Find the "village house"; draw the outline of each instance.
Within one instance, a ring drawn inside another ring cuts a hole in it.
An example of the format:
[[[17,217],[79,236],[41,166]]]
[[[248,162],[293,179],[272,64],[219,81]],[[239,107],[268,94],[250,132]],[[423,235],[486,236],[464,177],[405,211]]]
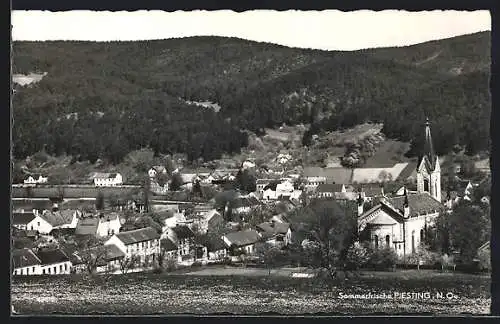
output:
[[[255,251],[255,245],[261,238],[260,234],[254,230],[242,230],[244,231],[233,232],[223,235],[223,239],[227,247],[232,251],[234,256],[239,256],[234,254],[234,253],[241,252],[247,255],[252,255]]]
[[[289,180],[280,180],[274,181],[265,186],[262,191],[262,195],[263,199],[268,200],[275,200],[287,197],[291,199],[299,199],[302,193],[302,191],[294,188],[294,184]]]
[[[94,259],[96,263],[94,271],[97,273],[114,273],[120,270],[120,261],[126,256],[125,253],[114,244],[96,246],[83,251],[78,251],[73,254],[73,268],[76,273],[83,273],[89,271],[87,262]]]
[[[23,213],[13,213],[13,226],[19,229],[34,231],[43,234],[49,234],[53,229],[68,228],[75,228],[78,221],[79,211],[66,210],[56,211],[48,211],[46,210],[41,213],[35,210],[33,212]]]
[[[68,256],[60,249],[55,249],[52,248],[48,249],[43,249],[38,251],[37,254],[38,257],[41,261],[40,267],[41,273],[35,273],[44,275],[46,274],[51,275],[70,274],[71,270],[72,264]]]
[[[194,219],[193,218],[194,224],[196,224],[200,233],[206,233],[208,230],[217,228],[219,225],[223,224],[224,220],[221,214],[215,209],[211,208],[211,209],[198,216]]]
[[[262,238],[268,243],[280,248],[286,246],[291,243],[292,233],[289,223],[279,222],[275,222],[271,221],[262,223],[256,226],[256,229],[259,233]]]
[[[178,259],[178,255],[179,253],[178,251],[178,247],[171,239],[167,238],[162,238],[160,241],[161,250],[164,254],[164,258],[169,259],[174,259],[177,263]]]
[[[160,253],[160,246],[159,242],[160,236],[155,229],[149,227],[128,231],[115,234],[104,243],[106,245],[114,244],[129,258],[136,256],[138,256],[141,264],[149,265],[149,264],[157,259]]]
[[[20,230],[31,230],[34,226],[33,222],[38,214],[38,212],[35,208],[33,211],[29,212],[13,212],[12,215],[12,226]]]
[[[441,193],[440,188],[439,161],[433,150],[429,124],[427,122],[425,133],[425,152],[419,164],[417,171],[417,193],[411,194],[407,192],[402,196],[389,198],[383,197],[377,205],[367,211],[363,210],[364,200],[358,199],[358,231],[361,240],[370,241],[374,248],[388,247],[394,249],[399,256],[404,258],[416,252],[419,245],[425,238],[428,227],[433,225],[440,212],[445,210],[444,205],[440,203]]]
[[[167,171],[165,167],[163,166],[152,166],[148,171],[148,173],[149,177],[153,179],[157,177],[157,175],[162,174],[167,174]]]
[[[75,231],[75,235],[84,236],[88,235],[93,237],[100,238],[109,237],[120,232],[121,224],[119,215],[116,213],[110,213],[106,215],[101,213],[96,217],[92,217],[81,219],[79,220]]]
[[[316,193],[317,197],[322,198],[330,198],[334,197],[336,193],[346,193],[346,188],[344,184],[321,184],[316,188]]]
[[[194,241],[195,235],[193,231],[187,226],[183,225],[179,225],[172,228],[168,228],[166,233],[166,237],[172,241],[178,248],[178,263],[189,262],[195,260],[198,256],[202,257],[197,249],[196,245]],[[194,251],[196,253],[191,253]]]
[[[108,187],[119,186],[123,184],[123,179],[121,174],[119,173],[107,173],[95,172],[91,177],[95,186],[98,187]]]
[[[261,206],[263,204],[253,195],[250,194],[245,196],[240,196],[233,200],[231,204],[232,209],[232,213],[237,215],[246,214],[250,212],[254,208]]]
[[[36,254],[32,250],[27,248],[21,249],[16,249],[12,251],[12,275],[32,275],[41,274],[41,266],[42,262]]]
[[[183,186],[187,188],[187,189],[191,189],[195,181],[200,181],[200,184],[202,180],[207,178],[211,175],[213,171],[209,169],[205,168],[191,169],[186,168],[182,168],[180,171],[176,171],[181,175]]]
[[[208,255],[208,262],[210,263],[220,261],[225,259],[228,255],[227,247],[224,241],[221,237],[211,236],[207,237],[203,236],[200,241],[200,244],[206,247]]]
[[[40,174],[33,174],[35,175],[30,175],[24,180],[24,184],[29,184],[33,185],[40,184],[44,184],[48,182],[48,177],[44,177]]]

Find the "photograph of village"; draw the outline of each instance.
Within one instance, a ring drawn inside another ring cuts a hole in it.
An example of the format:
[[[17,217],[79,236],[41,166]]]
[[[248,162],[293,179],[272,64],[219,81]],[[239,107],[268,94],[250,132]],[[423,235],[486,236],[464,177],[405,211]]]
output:
[[[490,17],[488,11],[447,11],[425,12],[381,11],[344,12],[329,10],[318,12],[299,11],[207,12],[12,12],[12,72],[11,269],[11,315],[169,315],[173,314],[300,315],[378,315],[382,314],[461,315],[486,315],[490,314],[490,186]],[[128,25],[143,26],[144,33],[134,34]]]

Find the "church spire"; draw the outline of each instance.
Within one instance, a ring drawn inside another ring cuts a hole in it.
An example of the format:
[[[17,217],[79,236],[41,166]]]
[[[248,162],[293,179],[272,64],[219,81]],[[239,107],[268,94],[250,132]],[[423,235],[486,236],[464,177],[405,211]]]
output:
[[[425,129],[425,137],[424,152],[424,156],[428,156],[427,157],[432,167],[434,167],[436,157],[434,151],[431,133],[430,127],[430,123],[428,118],[426,118]]]

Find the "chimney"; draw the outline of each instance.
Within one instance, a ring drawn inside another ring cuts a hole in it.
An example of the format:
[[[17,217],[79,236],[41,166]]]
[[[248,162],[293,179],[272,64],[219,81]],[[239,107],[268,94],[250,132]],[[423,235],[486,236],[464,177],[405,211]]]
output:
[[[363,214],[364,200],[361,195],[361,192],[360,192],[357,200],[357,204],[358,216],[362,215]]]
[[[408,200],[408,195],[405,187],[404,194],[405,198],[404,199],[404,203],[403,208],[404,206],[404,210],[403,214],[404,218],[409,218],[410,212]]]

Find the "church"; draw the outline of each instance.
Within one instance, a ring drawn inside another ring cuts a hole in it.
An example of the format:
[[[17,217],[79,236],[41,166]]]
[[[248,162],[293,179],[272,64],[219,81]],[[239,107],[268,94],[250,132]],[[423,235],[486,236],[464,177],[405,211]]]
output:
[[[405,190],[403,196],[393,197],[382,197],[377,205],[367,211],[363,211],[364,200],[359,195],[358,202],[358,232],[361,241],[370,241],[373,247],[378,248],[390,247],[401,257],[409,256],[416,251],[420,243],[424,240],[428,226],[432,225],[437,217],[445,208],[441,201],[441,183],[440,166],[438,157],[434,152],[429,121],[427,120],[425,126],[425,146],[424,153],[417,165],[417,190],[414,194]]]

